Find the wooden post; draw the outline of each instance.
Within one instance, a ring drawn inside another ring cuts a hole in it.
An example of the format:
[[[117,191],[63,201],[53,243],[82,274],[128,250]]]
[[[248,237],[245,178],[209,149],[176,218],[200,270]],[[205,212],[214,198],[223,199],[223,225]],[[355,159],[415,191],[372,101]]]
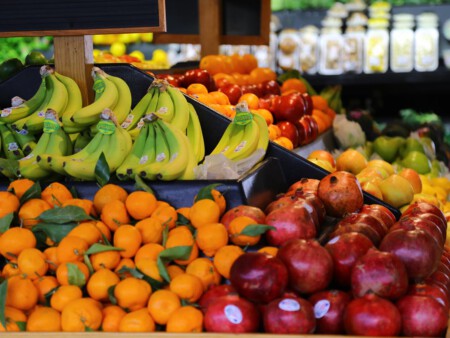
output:
[[[92,88],[93,84],[91,73],[93,65],[93,44],[91,35],[80,36],[54,36],[54,49],[55,67],[58,72],[62,74],[70,77],[76,81],[80,88],[83,99],[83,106],[85,106],[92,102],[94,97]]]
[[[218,54],[219,50],[222,22],[221,7],[221,0],[198,0],[199,12],[199,30],[201,49],[201,57],[211,54]]]

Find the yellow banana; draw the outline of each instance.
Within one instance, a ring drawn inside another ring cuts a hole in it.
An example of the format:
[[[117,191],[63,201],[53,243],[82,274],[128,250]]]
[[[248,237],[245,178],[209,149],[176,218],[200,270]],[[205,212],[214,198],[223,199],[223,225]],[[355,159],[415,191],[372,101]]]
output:
[[[194,170],[197,166],[198,161],[197,160],[196,153],[194,149],[193,145],[187,137],[183,139],[185,143],[186,141],[186,146],[188,149],[187,155],[188,157],[188,161],[184,171],[178,178],[180,180],[194,180],[195,178],[195,174]]]
[[[130,89],[128,85],[124,80],[119,77],[108,75],[107,79],[114,83],[118,91],[118,100],[112,109],[115,115],[118,124],[122,124],[130,113],[132,102],[132,97]]]
[[[179,128],[183,133],[186,129],[189,121],[190,112],[189,114],[189,107],[188,102],[183,93],[179,89],[175,88],[170,85],[167,86],[167,91],[172,99],[174,107],[174,115],[170,122],[172,126]]]
[[[250,123],[246,123],[244,131],[244,135],[239,143],[227,156],[231,160],[238,160],[243,159],[249,156],[256,150],[258,143],[260,133],[258,125],[253,118]]]
[[[139,101],[131,111],[130,113],[122,123],[121,126],[129,131],[133,129],[139,121],[145,114],[150,102],[152,99],[155,92],[155,87],[150,87],[147,92]]]
[[[14,134],[5,124],[1,123],[0,126],[0,133],[1,141],[3,148],[3,152],[6,158],[10,160],[18,160],[24,157],[23,152],[15,138]]]
[[[56,77],[65,87],[68,93],[68,101],[66,106],[64,110],[59,114],[60,118],[64,118],[65,115],[70,119],[74,112],[82,108],[82,96],[81,91],[77,83],[71,78],[67,76],[61,74],[57,72],[54,73]]]
[[[155,113],[158,117],[162,118],[165,121],[170,123],[174,116],[174,104],[171,97],[168,92],[167,90],[168,86],[168,83],[166,87],[166,85],[162,85],[159,87],[159,91],[160,91],[158,100]]]
[[[196,164],[202,161],[205,155],[205,146],[204,142],[203,133],[199,119],[194,107],[190,102],[189,105],[189,119],[188,124],[186,130],[186,134],[194,151],[196,159]]]

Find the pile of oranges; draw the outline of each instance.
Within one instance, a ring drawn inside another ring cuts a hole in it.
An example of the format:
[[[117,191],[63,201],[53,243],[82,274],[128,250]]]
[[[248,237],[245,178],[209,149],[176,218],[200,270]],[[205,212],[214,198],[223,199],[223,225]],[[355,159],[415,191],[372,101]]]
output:
[[[226,199],[220,191],[211,187],[207,198],[195,199],[191,205],[177,209],[165,201],[159,200],[150,192],[137,190],[130,192],[118,185],[108,184],[98,189],[92,199],[77,198],[65,185],[55,182],[36,192],[36,183],[26,179],[19,179],[12,182],[6,191],[0,191],[0,254],[4,262],[0,277],[0,296],[6,298],[4,318],[0,318],[0,331],[69,331],[142,332],[162,331],[173,332],[199,332],[203,330],[203,312],[195,304],[210,286],[219,284],[229,277],[231,265],[244,251],[247,246],[257,244],[260,235],[252,236],[242,230],[256,221],[246,216],[237,217],[227,226],[219,222],[226,208]],[[50,211],[64,211],[68,205],[86,215],[83,221],[71,222],[69,215],[66,223],[52,224],[60,236],[42,236],[44,215]],[[262,250],[275,254],[277,248],[263,248]],[[12,225],[4,224],[6,219],[12,220]]]

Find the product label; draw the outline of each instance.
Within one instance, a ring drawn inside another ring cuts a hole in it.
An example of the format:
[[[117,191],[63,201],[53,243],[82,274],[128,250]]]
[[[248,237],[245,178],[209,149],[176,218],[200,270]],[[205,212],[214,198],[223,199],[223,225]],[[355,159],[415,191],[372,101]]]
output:
[[[161,162],[165,160],[166,158],[166,154],[163,152],[156,155],[156,162]]]
[[[12,143],[8,143],[8,151],[15,151],[19,149],[19,147],[17,143],[15,142],[10,142]]]
[[[173,154],[172,154],[170,158],[170,161],[168,162],[173,162],[178,156],[178,152],[177,152]]]
[[[340,236],[337,236],[333,238],[329,241],[328,240],[328,244],[333,244],[337,242],[339,240]]]
[[[279,308],[284,311],[291,312],[299,311],[301,307],[297,300],[291,299],[284,299],[280,301],[278,305]]]
[[[110,135],[114,133],[116,129],[116,127],[114,123],[112,121],[108,120],[103,120],[99,121],[96,127],[99,132],[105,135]]]
[[[319,319],[325,316],[329,310],[330,308],[330,303],[328,300],[324,299],[319,301],[315,304],[314,309],[315,318],[318,319]]]
[[[133,121],[134,116],[133,114],[129,114],[123,122],[122,121],[121,127],[125,129],[125,128],[129,128],[128,127]]]
[[[164,106],[163,106],[159,108],[157,112],[162,115],[166,115],[168,112],[168,107]]]
[[[233,324],[239,324],[242,322],[243,318],[242,312],[241,311],[237,306],[233,305],[227,305],[224,309],[224,313],[229,322],[230,322]]]
[[[29,132],[25,129],[21,129],[20,131],[16,131],[17,133],[23,135],[27,135],[28,133]]]
[[[99,95],[103,93],[105,89],[105,84],[103,80],[101,79],[96,79],[94,82],[93,87],[93,91],[94,89],[95,93]]]
[[[242,150],[242,148],[244,148],[247,142],[247,140],[244,140],[242,141],[237,145],[233,151],[234,152],[236,153]]]
[[[60,129],[60,125],[57,121],[50,119],[45,119],[44,121],[43,132],[46,133],[52,133]]]
[[[251,112],[245,111],[236,110],[236,114],[233,120],[233,123],[244,126],[251,122],[253,120],[253,116]]]
[[[147,163],[148,159],[148,155],[144,155],[140,158],[139,163],[139,164],[143,164]]]
[[[1,111],[1,115],[0,115],[1,117],[5,117],[9,116],[12,113],[12,109],[10,108],[6,108]]]

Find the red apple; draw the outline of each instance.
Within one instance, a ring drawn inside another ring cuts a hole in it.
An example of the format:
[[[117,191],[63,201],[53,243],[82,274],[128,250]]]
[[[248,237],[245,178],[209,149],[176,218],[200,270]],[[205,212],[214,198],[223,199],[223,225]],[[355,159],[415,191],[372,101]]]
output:
[[[281,90],[280,86],[276,80],[270,80],[262,82],[258,85],[261,91],[261,96],[264,97],[267,95],[281,95]]]
[[[241,88],[242,94],[250,93],[254,94],[259,97],[263,96],[262,95],[262,93],[260,87],[254,84],[245,84],[240,86]]]
[[[224,93],[229,98],[230,104],[234,105],[237,104],[239,99],[242,95],[243,94],[241,89],[239,85],[233,84],[228,84],[221,86],[218,90]]]
[[[304,102],[305,109],[304,111],[305,115],[312,115],[313,107],[313,102],[311,96],[306,92],[301,94],[303,98]]]
[[[304,100],[300,93],[290,93],[292,94],[283,95],[274,103],[272,111],[277,122],[282,121],[289,121],[295,123],[304,115],[305,107]]]
[[[299,143],[299,135],[298,130],[294,123],[287,121],[281,121],[276,123],[276,124],[279,128],[281,132],[281,136],[287,137],[292,143],[294,148],[298,147]]]
[[[178,87],[180,87],[181,82],[179,77],[172,74],[158,74],[156,77],[159,79],[164,79],[170,84],[173,86]]]
[[[318,135],[318,125],[316,121],[312,116],[308,115],[303,115],[296,123],[297,128],[299,131],[299,143],[300,145],[304,145],[308,144],[317,139]]]
[[[184,86],[186,87],[193,83],[198,83],[203,84],[210,92],[211,86],[211,84],[214,82],[213,79],[207,70],[196,68],[198,69],[192,69],[185,72],[184,77]]]

